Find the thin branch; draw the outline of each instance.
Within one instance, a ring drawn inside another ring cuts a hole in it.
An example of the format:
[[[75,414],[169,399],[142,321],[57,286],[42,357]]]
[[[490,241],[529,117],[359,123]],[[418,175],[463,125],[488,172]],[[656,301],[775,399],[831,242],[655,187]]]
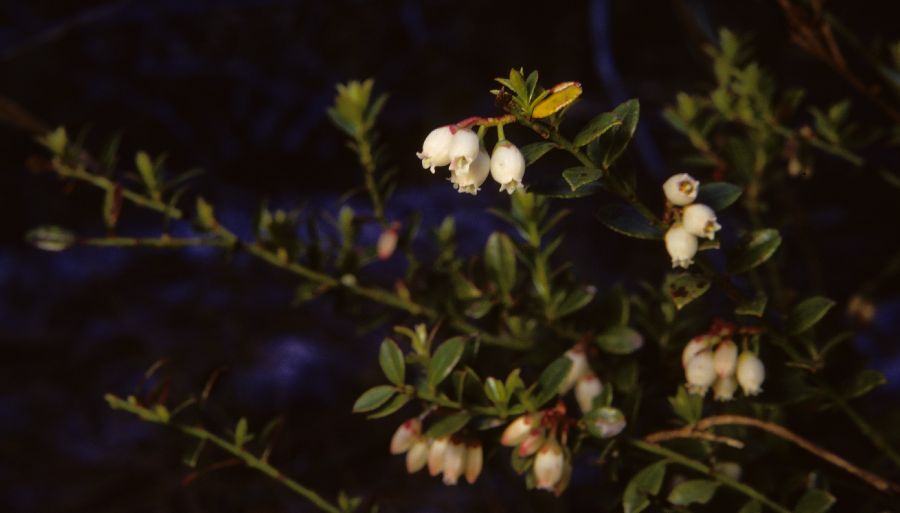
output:
[[[306,487],[287,477],[276,468],[247,451],[241,446],[230,442],[212,433],[201,427],[174,422],[155,411],[144,407],[134,402],[123,399],[108,393],[105,398],[112,409],[129,412],[148,422],[169,426],[199,440],[210,442],[242,461],[248,467],[257,470],[274,479],[294,492],[310,501],[321,510],[330,513],[341,513],[342,511],[339,507],[329,502],[312,489]]]
[[[168,248],[178,249],[188,247],[200,247],[204,246],[213,247],[229,247],[229,242],[220,239],[210,238],[174,238],[164,236],[157,238],[106,237],[94,238],[84,238],[75,240],[76,244],[87,246],[104,247],[135,247]]]
[[[698,430],[693,426],[687,426],[679,429],[655,432],[644,437],[643,440],[649,443],[658,444],[659,442],[687,438],[704,440],[713,442],[722,443],[731,447],[738,449],[744,448],[744,444],[742,441],[729,437],[717,435],[713,433]]]

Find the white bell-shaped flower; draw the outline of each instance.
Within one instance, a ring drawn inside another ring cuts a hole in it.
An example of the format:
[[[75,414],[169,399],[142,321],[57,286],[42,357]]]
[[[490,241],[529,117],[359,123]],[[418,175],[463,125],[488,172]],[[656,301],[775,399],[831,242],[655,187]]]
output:
[[[763,364],[756,354],[749,351],[743,351],[739,357],[736,372],[737,380],[744,393],[749,396],[755,395],[761,392],[761,385],[765,378],[765,369]]]
[[[453,136],[449,151],[449,169],[457,175],[462,176],[468,174],[470,166],[476,159],[479,155],[480,149],[480,141],[478,136],[472,131],[468,129],[463,129],[457,131]]]
[[[559,395],[564,395],[574,386],[578,379],[590,371],[586,353],[584,347],[580,345],[576,345],[567,351],[564,356],[573,362],[568,373],[558,389]]]
[[[400,454],[406,452],[413,444],[417,440],[421,433],[421,421],[417,418],[411,418],[402,423],[395,432],[391,440],[390,449],[390,454]]]
[[[553,491],[558,482],[560,481],[564,470],[565,462],[565,457],[562,448],[554,438],[549,438],[538,451],[534,461],[533,470],[537,488],[544,490]]]
[[[466,193],[474,195],[480,190],[481,185],[485,182],[490,171],[490,159],[485,151],[481,150],[478,153],[474,161],[470,164],[466,173],[462,174],[456,171],[451,172],[450,180],[456,190],[462,193]]]
[[[444,126],[435,129],[430,132],[423,143],[422,151],[416,153],[417,157],[421,159],[423,169],[430,169],[431,173],[435,174],[435,167],[448,165],[450,162],[450,151],[451,145],[454,135],[448,126]]]
[[[470,442],[467,446],[465,470],[465,478],[468,483],[473,484],[477,479],[481,472],[483,464],[483,450],[480,442],[474,441],[476,442]]]
[[[529,414],[525,414],[518,417],[506,427],[501,437],[500,443],[505,446],[512,447],[520,444],[536,426],[537,422],[535,415]]]
[[[406,463],[407,471],[412,474],[421,470],[426,464],[428,460],[430,446],[428,441],[425,437],[421,437],[415,441],[409,449],[406,455]]]
[[[451,441],[447,447],[444,454],[443,475],[443,484],[452,486],[456,485],[460,476],[464,473],[466,464],[466,456],[467,452],[465,444],[461,442]]]
[[[713,385],[714,399],[720,401],[727,401],[732,400],[738,385],[734,375],[728,375],[723,377],[718,377]]]
[[[668,201],[674,205],[679,206],[684,206],[690,204],[696,199],[699,189],[699,181],[698,181],[686,173],[682,173],[671,176],[663,185],[663,190]]]
[[[442,437],[434,440],[430,446],[427,461],[428,469],[430,475],[435,476],[441,473],[443,470],[446,451],[450,443],[449,437]]]
[[[738,349],[736,344],[730,340],[725,340],[719,344],[714,353],[715,370],[717,375],[721,378],[731,376],[735,373],[737,363]]]
[[[490,162],[490,174],[495,181],[500,184],[500,192],[505,191],[512,195],[516,190],[523,189],[522,180],[524,176],[526,163],[523,155],[519,149],[512,143],[504,140],[496,144],[493,150]]]
[[[712,240],[715,238],[715,233],[722,228],[718,221],[715,213],[709,206],[702,204],[696,203],[684,207],[682,218],[682,224],[685,230],[695,236]]]
[[[603,384],[593,372],[588,372],[578,380],[575,386],[575,398],[583,414],[592,410],[594,399],[600,395],[603,389]]]
[[[672,268],[679,267],[687,268],[693,263],[693,259],[698,249],[698,242],[696,237],[689,232],[680,224],[674,224],[669,229],[665,235],[665,242],[666,248],[672,260]]]
[[[683,350],[682,357],[682,364],[683,368],[686,368],[691,359],[699,353],[708,349],[713,342],[713,338],[705,334],[703,335],[698,335],[690,340]]]
[[[688,391],[695,394],[704,395],[708,389],[714,382],[716,378],[714,360],[712,352],[708,351],[704,351],[693,357],[689,362],[685,370]]]

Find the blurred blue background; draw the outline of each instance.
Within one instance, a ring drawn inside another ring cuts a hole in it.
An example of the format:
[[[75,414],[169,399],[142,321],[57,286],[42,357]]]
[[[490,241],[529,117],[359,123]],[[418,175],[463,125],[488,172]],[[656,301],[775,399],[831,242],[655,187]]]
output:
[[[491,79],[514,66],[540,70],[543,85],[574,79],[583,82],[586,97],[570,114],[573,125],[632,96],[641,98],[640,134],[622,164],[637,167],[642,190],[654,198],[656,183],[675,169],[687,145],[658,115],[679,90],[697,91],[711,80],[707,59],[699,49],[723,26],[754,34],[759,60],[787,84],[811,87],[810,101],[828,104],[853,93],[831,71],[790,45],[783,16],[774,1],[605,1],[536,4],[465,1],[305,2],[282,0],[0,1],[0,96],[14,100],[49,126],[88,127],[87,147],[98,147],[109,135],[122,130],[123,167],[137,149],[167,154],[170,169],[205,168],[194,187],[216,205],[221,222],[248,238],[257,203],[335,212],[340,194],[360,183],[362,174],[325,115],[338,81],[374,76],[377,91],[391,93],[380,127],[401,185],[388,210],[393,220],[421,211],[425,230],[417,246],[427,253],[427,232],[447,215],[455,214],[463,253],[476,253],[498,223],[483,210],[507,201],[490,187],[476,197],[457,195],[445,182],[421,171],[414,154],[429,129],[473,115],[492,115]],[[312,511],[312,507],[247,469],[228,468],[185,484],[181,456],[192,447],[181,437],[106,409],[104,392],[130,393],[153,362],[165,357],[174,398],[197,392],[216,369],[227,368],[213,396],[208,423],[223,429],[245,414],[254,429],[280,414],[286,423],[272,460],[290,475],[331,497],[342,487],[382,504],[382,511],[555,511],[596,509],[610,500],[590,493],[597,470],[580,472],[571,493],[559,502],[539,493],[526,493],[500,453],[476,486],[450,490],[424,475],[406,476],[400,459],[387,455],[387,441],[399,420],[368,422],[349,413],[358,392],[380,381],[375,359],[382,333],[361,333],[354,320],[327,300],[293,308],[294,278],[239,255],[229,259],[213,249],[170,251],[78,248],[59,254],[40,253],[22,242],[29,227],[57,223],[82,234],[103,235],[99,194],[26,169],[25,160],[41,151],[24,130],[0,125],[0,503],[9,512]],[[825,158],[803,192],[826,285],[818,291],[838,299],[841,307],[898,252],[896,191]],[[592,219],[592,200],[581,200],[567,226],[575,229],[562,251],[585,281],[602,285],[656,275],[666,260],[659,249],[611,234]],[[877,282],[876,315],[854,340],[873,366],[887,373],[890,384],[861,405],[867,411],[889,415],[900,381],[900,295],[896,274]],[[833,2],[829,7],[864,34],[898,36],[887,1],[860,8],[852,2]],[[159,233],[158,218],[126,206],[118,232],[135,235]],[[382,265],[362,278],[390,286],[399,266]],[[789,284],[810,289],[808,269],[796,268]],[[862,99],[854,107],[862,120],[878,118]],[[548,159],[529,173],[558,172],[557,160]],[[360,211],[369,208],[359,195],[350,201]]]

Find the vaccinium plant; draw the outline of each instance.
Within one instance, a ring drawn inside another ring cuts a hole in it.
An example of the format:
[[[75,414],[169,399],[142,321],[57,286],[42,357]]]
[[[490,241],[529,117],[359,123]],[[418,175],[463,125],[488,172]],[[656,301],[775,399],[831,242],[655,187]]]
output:
[[[846,493],[845,512],[860,495],[869,496],[867,512],[888,505],[900,487],[880,474],[897,472],[900,457],[885,437],[850,404],[884,381],[878,372],[863,369],[846,384],[832,383],[824,372],[847,336],[835,333],[828,316],[836,301],[817,295],[788,296],[782,285],[780,216],[774,202],[783,181],[811,177],[816,156],[822,152],[861,167],[857,147],[876,141],[849,123],[849,103],[840,102],[823,111],[812,106],[814,126],[792,127],[790,117],[801,102],[796,91],[780,91],[736,36],[723,30],[719,46],[708,49],[717,83],[709,93],[679,94],[665,115],[696,152],[664,182],[638,184],[632,168],[619,162],[639,124],[640,104],[633,98],[575,128],[566,123],[567,113],[584,92],[577,81],[542,87],[537,71],[511,70],[491,92],[499,111],[490,116],[466,116],[430,131],[416,154],[423,168],[461,193],[476,194],[490,186],[509,194],[488,212],[508,225],[488,237],[480,256],[460,255],[454,219],[449,217],[433,230],[434,257],[424,261],[411,242],[423,239],[417,219],[390,219],[385,207],[397,182],[384,168],[382,142],[375,128],[387,96],[373,96],[373,81],[341,83],[329,115],[358,158],[372,210],[358,211],[345,204],[333,217],[333,237],[318,229],[326,220],[312,213],[259,209],[254,240],[243,240],[217,217],[214,204],[185,194],[184,175],[171,177],[161,159],[138,152],[131,173],[118,175],[60,128],[39,138],[51,157],[36,164],[65,180],[89,183],[105,192],[101,213],[109,236],[85,239],[55,226],[37,227],[28,237],[39,248],[58,252],[74,245],[179,247],[203,245],[247,253],[297,278],[298,304],[331,295],[346,303],[372,304],[371,318],[386,328],[377,363],[385,376],[346,407],[370,420],[397,424],[394,436],[383,443],[392,455],[403,455],[408,473],[427,471],[448,486],[470,484],[508,464],[521,477],[522,487],[561,496],[586,464],[602,467],[596,492],[607,494],[614,509],[632,513],[653,508],[666,511],[825,512]],[[349,512],[360,508],[362,499],[342,493],[333,501],[287,477],[268,462],[270,425],[253,433],[243,417],[223,431],[204,425],[195,407],[208,396],[209,384],[202,394],[174,402],[163,393],[105,397],[111,407],[172,428],[198,440],[197,451],[220,450],[278,481],[326,512]],[[620,235],[648,241],[643,249],[659,264],[647,274],[603,290],[584,283],[558,252],[565,240],[566,201],[596,202],[598,221]],[[790,418],[827,408],[841,410],[859,430],[845,435],[880,449],[879,473],[828,450],[829,440],[790,429]],[[159,212],[165,229],[158,238],[117,236],[116,228],[125,203]],[[363,271],[372,262],[403,257],[408,265],[404,277],[389,289],[367,283]],[[549,152],[563,153],[573,164],[562,170],[537,170]],[[776,467],[767,463],[767,453],[810,454]],[[172,223],[192,223],[194,237],[172,237],[168,229]],[[375,244],[364,244],[359,233],[366,224],[381,232]],[[512,125],[531,133],[514,141],[506,135]],[[728,208],[727,223],[718,218]]]

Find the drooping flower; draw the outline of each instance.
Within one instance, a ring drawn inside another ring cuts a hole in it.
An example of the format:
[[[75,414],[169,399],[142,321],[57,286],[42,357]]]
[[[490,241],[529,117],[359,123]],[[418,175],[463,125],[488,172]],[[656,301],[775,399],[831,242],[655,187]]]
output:
[[[721,378],[733,375],[736,369],[738,352],[737,344],[730,340],[723,340],[718,346],[715,351],[714,356],[715,370],[717,375]]]
[[[403,422],[396,430],[391,440],[390,449],[390,454],[401,454],[407,451],[419,437],[421,433],[421,421],[417,418],[412,418]]]
[[[512,195],[516,190],[524,188],[522,184],[522,179],[524,175],[526,165],[524,156],[518,148],[510,142],[505,140],[500,142],[494,147],[490,162],[490,174],[495,181],[500,184],[500,192],[505,191]]]
[[[699,181],[698,181],[686,173],[682,173],[671,176],[663,185],[663,190],[668,201],[674,205],[679,206],[684,206],[690,204],[696,199],[699,188]]]
[[[549,438],[538,451],[534,461],[533,470],[537,488],[544,490],[552,491],[561,479],[564,470],[565,462],[564,454],[562,449],[555,438]]]
[[[734,375],[725,375],[727,376],[717,378],[713,386],[714,399],[720,401],[727,401],[732,400],[738,385]]]
[[[470,166],[476,159],[479,155],[480,147],[480,141],[477,135],[473,131],[466,129],[462,129],[457,131],[453,136],[449,150],[449,169],[459,176],[463,176],[469,173]]]
[[[761,385],[765,378],[765,369],[763,364],[756,354],[750,351],[745,350],[741,354],[738,360],[737,369],[737,380],[744,393],[749,396],[755,395],[761,392]]]
[[[702,351],[707,350],[713,342],[713,338],[705,334],[703,335],[699,335],[691,339],[685,347],[682,354],[682,365],[685,369],[691,359]]]
[[[426,464],[428,460],[430,446],[428,440],[423,437],[419,437],[411,446],[406,455],[406,463],[407,471],[412,474],[421,470]]]
[[[679,267],[687,268],[693,263],[693,259],[698,249],[698,242],[696,237],[689,232],[680,224],[675,224],[670,227],[665,235],[665,242],[666,248],[672,260],[672,268]]]
[[[431,444],[429,450],[427,462],[430,475],[435,476],[439,474],[443,471],[446,451],[450,443],[449,437],[442,437],[434,440]]]
[[[526,457],[535,453],[543,444],[545,439],[543,429],[536,428],[531,430],[525,438],[519,445],[517,450],[519,457]]]
[[[568,373],[558,389],[559,394],[564,395],[574,386],[578,379],[590,371],[586,353],[584,347],[577,345],[565,352],[564,356],[573,362]]]
[[[466,459],[467,449],[464,443],[457,441],[451,441],[447,447],[444,454],[443,475],[443,481],[445,485],[456,485],[460,476],[463,474],[466,466]]]
[[[481,472],[483,464],[483,451],[481,443],[477,441],[468,443],[467,450],[465,459],[466,463],[465,468],[465,477],[468,483],[473,484],[477,479]]]
[[[709,351],[705,351],[699,353],[690,360],[685,370],[688,391],[695,394],[704,395],[716,378],[715,368],[713,354]]]
[[[444,126],[435,129],[430,132],[423,143],[422,151],[416,153],[417,157],[421,159],[423,169],[430,169],[431,173],[435,174],[435,167],[447,165],[450,163],[450,149],[453,138],[453,134],[448,126]]]
[[[721,225],[717,221],[716,213],[709,207],[703,204],[695,203],[685,207],[682,216],[682,224],[685,229],[694,236],[713,240],[717,231],[721,229]]]
[[[599,396],[603,389],[603,384],[595,374],[589,372],[578,379],[575,388],[575,397],[583,414],[592,410],[594,399]]]
[[[456,171],[451,172],[450,180],[456,190],[462,193],[466,193],[476,195],[482,184],[486,181],[490,168],[490,159],[484,150],[478,152],[477,156],[473,162],[468,166],[468,171],[463,174]]]
[[[524,414],[517,418],[507,426],[502,435],[500,441],[502,445],[510,447],[518,445],[525,439],[536,425],[537,420],[533,414]]]

